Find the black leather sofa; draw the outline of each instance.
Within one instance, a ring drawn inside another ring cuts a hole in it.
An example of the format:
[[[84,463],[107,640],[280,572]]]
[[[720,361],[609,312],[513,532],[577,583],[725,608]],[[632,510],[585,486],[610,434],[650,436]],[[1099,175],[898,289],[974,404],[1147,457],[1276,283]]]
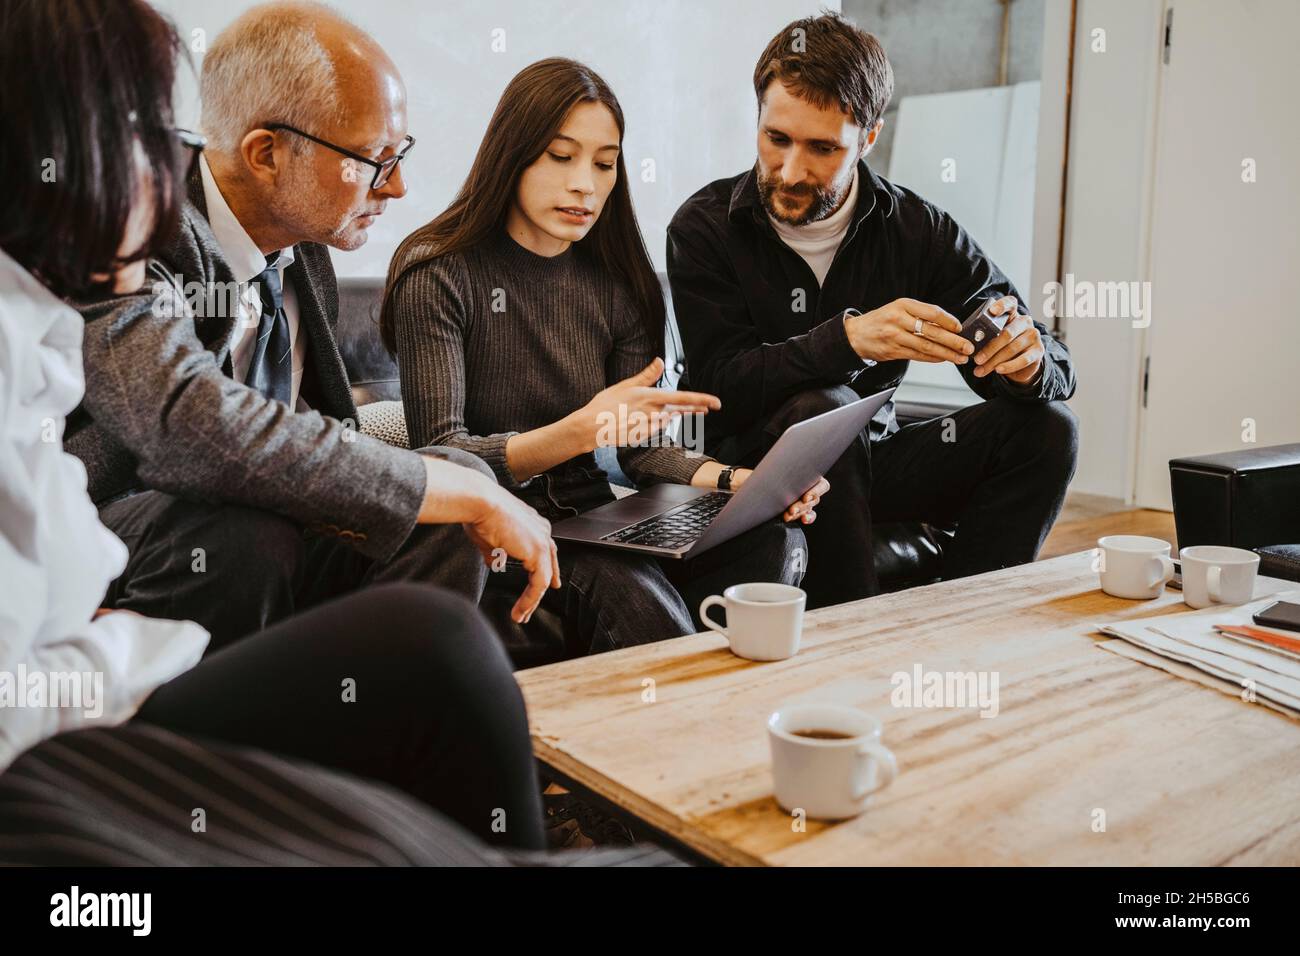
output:
[[[1228,545],[1257,551],[1261,557],[1260,574],[1300,582],[1300,442],[1176,459],[1169,462],[1176,531],[1179,547],[1206,544]]]
[[[401,401],[397,365],[384,347],[378,333],[378,314],[384,280],[377,278],[345,278],[339,280],[340,309],[338,341],[358,406],[387,401]],[[942,549],[952,537],[953,531],[921,523],[894,523],[877,526],[873,543],[875,562],[881,585],[886,591],[896,591],[938,580]],[[559,653],[554,623],[536,613],[528,629],[521,629],[509,620],[509,603],[489,595],[484,599],[484,608],[503,633],[517,667],[532,666],[555,659]],[[899,403],[895,408],[900,425],[952,412],[950,407]],[[597,457],[615,485],[627,483],[612,453]],[[670,345],[678,340],[665,276],[660,275],[669,307]],[[668,354],[670,368],[682,357]]]

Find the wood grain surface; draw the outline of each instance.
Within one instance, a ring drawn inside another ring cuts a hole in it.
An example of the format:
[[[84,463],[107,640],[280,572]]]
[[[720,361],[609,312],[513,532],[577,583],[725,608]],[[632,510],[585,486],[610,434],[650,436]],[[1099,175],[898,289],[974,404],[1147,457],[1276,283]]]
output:
[[[565,775],[716,861],[744,865],[1133,865],[1300,864],[1300,722],[1096,647],[1095,623],[1169,613],[1183,607],[1178,590],[1146,603],[1120,600],[1101,593],[1088,551],[1036,563],[812,612],[806,616],[802,650],[787,662],[757,663],[734,657],[718,634],[697,635],[520,672],[536,754]],[[793,699],[833,699],[860,706],[879,717],[900,765],[900,777],[856,819],[834,824],[808,820],[803,827],[773,801],[765,718],[777,706]],[[904,707],[890,702],[896,673],[912,673],[968,672],[997,682],[997,716],[981,717],[978,707]],[[1296,585],[1261,577],[1256,593],[1259,597]]]

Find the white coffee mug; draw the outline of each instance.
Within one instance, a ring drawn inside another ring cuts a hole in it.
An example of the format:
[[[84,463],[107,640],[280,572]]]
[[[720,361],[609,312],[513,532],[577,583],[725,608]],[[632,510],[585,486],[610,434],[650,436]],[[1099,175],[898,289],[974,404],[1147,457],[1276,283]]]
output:
[[[721,597],[714,595],[707,597],[700,605],[699,616],[706,625],[724,636],[737,656],[756,661],[775,661],[793,657],[799,650],[806,593],[798,587],[776,583],[759,582],[734,585],[726,589]],[[716,604],[726,608],[727,624],[725,628],[709,617],[708,609]]]
[[[1134,535],[1112,535],[1100,538],[1097,543],[1100,553],[1100,574],[1101,590],[1113,596],[1129,599],[1150,599],[1159,597],[1163,592],[1164,586],[1173,576],[1175,568],[1170,556],[1171,543],[1158,538]]]
[[[871,795],[893,783],[898,771],[895,755],[880,743],[881,723],[873,716],[854,707],[830,703],[805,703],[784,705],[769,717],[767,726],[771,748],[775,796],[779,805],[789,813],[802,811],[808,818],[834,820],[857,816],[867,808]]]
[[[1180,550],[1184,601],[1189,607],[1199,609],[1215,604],[1239,605],[1252,601],[1260,556],[1254,552],[1234,547],[1213,545],[1186,546]]]

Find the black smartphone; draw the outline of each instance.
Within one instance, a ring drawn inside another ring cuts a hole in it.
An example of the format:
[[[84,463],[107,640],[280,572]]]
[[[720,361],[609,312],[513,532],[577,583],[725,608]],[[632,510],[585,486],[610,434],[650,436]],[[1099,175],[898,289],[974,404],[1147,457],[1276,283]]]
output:
[[[977,353],[988,340],[1000,334],[1011,314],[992,315],[988,310],[999,298],[992,298],[982,304],[963,322],[960,335],[972,343]]]
[[[1283,601],[1277,601],[1255,613],[1252,618],[1255,623],[1264,626],[1293,631],[1300,632],[1300,604]]]

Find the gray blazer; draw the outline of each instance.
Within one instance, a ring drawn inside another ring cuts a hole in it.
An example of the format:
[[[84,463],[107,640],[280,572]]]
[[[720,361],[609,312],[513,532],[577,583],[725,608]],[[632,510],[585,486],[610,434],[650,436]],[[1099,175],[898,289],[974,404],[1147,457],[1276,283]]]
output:
[[[422,502],[426,478],[420,456],[359,434],[350,387],[334,334],[338,310],[337,282],[324,245],[300,243],[288,272],[298,296],[301,335],[309,337],[301,391],[312,411],[298,413],[233,380],[229,342],[239,317],[237,296],[207,295],[236,281],[208,224],[198,167],[190,177],[178,233],[166,251],[150,261],[142,290],[76,304],[86,321],[83,347],[87,394],[68,421],[64,445],[86,465],[91,497],[99,504],[132,490],[153,489],[198,501],[240,504],[279,513],[321,533],[340,535],[373,559],[390,558],[412,530]]]

